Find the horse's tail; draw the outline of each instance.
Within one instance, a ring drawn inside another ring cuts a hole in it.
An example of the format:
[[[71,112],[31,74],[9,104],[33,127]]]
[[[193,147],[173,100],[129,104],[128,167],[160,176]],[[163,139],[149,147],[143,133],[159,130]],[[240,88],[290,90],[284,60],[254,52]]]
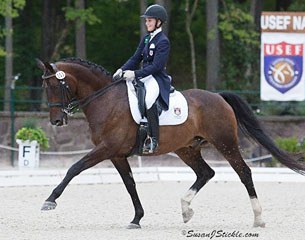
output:
[[[231,107],[232,107],[236,117],[238,124],[240,128],[246,136],[250,137],[260,144],[265,148],[276,158],[284,165],[298,173],[305,175],[305,162],[301,161],[295,159],[297,155],[291,154],[278,148],[275,143],[265,132],[259,121],[248,104],[237,95],[232,93],[226,93],[224,92],[220,94]]]

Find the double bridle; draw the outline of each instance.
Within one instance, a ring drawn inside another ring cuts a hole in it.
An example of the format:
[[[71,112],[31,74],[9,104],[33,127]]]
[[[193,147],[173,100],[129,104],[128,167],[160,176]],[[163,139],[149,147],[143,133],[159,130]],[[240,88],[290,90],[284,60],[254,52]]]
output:
[[[66,113],[67,115],[71,116],[76,112],[79,110],[79,106],[78,101],[74,95],[73,94],[66,80],[66,76],[65,72],[58,70],[57,66],[51,62],[50,66],[51,65],[55,73],[53,74],[47,75],[47,71],[45,71],[42,77],[43,81],[53,77],[56,77],[59,82],[59,86],[61,94],[61,102],[49,102],[47,103],[49,108],[56,107],[57,107],[61,108],[62,112]]]
[[[101,96],[109,90],[112,86],[116,85],[124,80],[123,78],[120,79],[111,83],[105,87],[98,90],[94,92],[90,95],[80,100],[77,100],[76,96],[72,93],[71,89],[68,84],[66,80],[66,76],[65,72],[59,70],[55,64],[51,63],[50,65],[51,65],[55,73],[53,74],[48,75],[46,70],[42,76],[42,79],[45,80],[50,79],[48,78],[56,77],[59,82],[59,86],[61,94],[61,102],[57,102],[53,103],[48,101],[48,103],[47,103],[50,108],[55,107],[60,107],[62,111],[63,112],[68,115],[71,116],[82,108],[98,97]]]

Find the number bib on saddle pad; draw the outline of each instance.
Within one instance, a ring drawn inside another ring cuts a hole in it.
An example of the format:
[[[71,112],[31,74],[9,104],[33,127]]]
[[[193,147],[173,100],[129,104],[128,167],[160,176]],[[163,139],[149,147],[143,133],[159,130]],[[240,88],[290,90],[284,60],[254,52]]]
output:
[[[166,111],[162,111],[161,115],[159,117],[159,125],[177,125],[181,124],[185,122],[188,116],[188,107],[187,102],[185,98],[180,92],[175,90],[174,92],[170,94],[169,107],[170,108]],[[131,81],[126,81],[126,83],[128,91],[128,98],[132,116],[135,122],[138,124],[141,122],[147,122],[146,118],[142,119],[141,116],[138,106],[138,101],[134,87]]]

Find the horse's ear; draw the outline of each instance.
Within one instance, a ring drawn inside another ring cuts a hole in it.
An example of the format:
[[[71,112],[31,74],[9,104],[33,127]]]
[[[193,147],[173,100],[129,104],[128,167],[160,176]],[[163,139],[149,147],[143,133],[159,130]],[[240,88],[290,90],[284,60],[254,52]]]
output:
[[[45,65],[44,64],[40,59],[36,58],[36,61],[37,67],[43,71],[47,70],[46,69]]]
[[[51,63],[41,61],[40,59],[36,58],[36,62],[38,67],[39,68],[43,71],[49,70],[52,74],[54,71],[53,67],[49,64]]]
[[[49,70],[51,73],[55,73],[55,72],[53,68],[49,62],[44,62],[44,65],[48,71]]]

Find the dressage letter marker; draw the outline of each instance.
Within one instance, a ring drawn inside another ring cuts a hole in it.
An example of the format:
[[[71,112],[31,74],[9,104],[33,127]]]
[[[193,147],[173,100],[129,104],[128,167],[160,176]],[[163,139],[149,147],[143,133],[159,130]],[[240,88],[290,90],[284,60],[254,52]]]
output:
[[[30,140],[23,141],[19,139],[18,139],[15,141],[19,144],[18,163],[19,168],[35,168],[39,166],[39,143],[38,145],[37,141],[28,141]]]

